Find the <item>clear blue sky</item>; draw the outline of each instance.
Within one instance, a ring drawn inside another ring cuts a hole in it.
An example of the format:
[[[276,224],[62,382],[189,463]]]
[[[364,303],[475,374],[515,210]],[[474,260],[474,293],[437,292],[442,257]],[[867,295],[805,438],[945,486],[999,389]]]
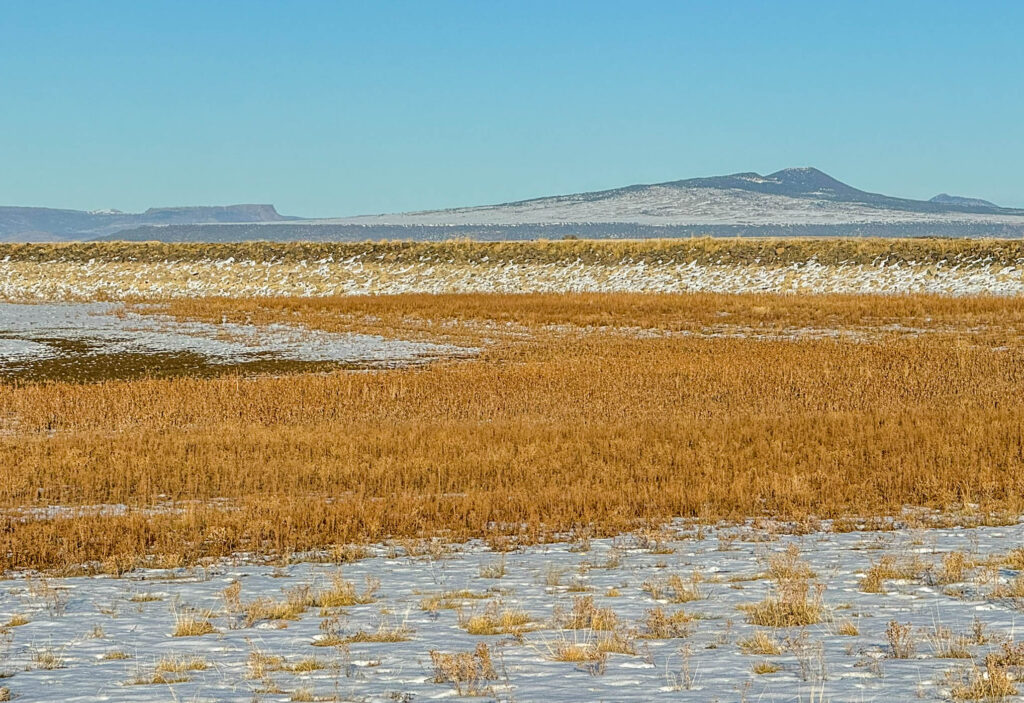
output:
[[[1024,207],[1024,2],[915,1],[611,2],[530,1],[204,2],[0,0],[0,204],[134,210],[165,205],[271,202],[288,215],[327,216],[468,205],[730,172],[814,165],[859,188],[927,199],[941,190]]]

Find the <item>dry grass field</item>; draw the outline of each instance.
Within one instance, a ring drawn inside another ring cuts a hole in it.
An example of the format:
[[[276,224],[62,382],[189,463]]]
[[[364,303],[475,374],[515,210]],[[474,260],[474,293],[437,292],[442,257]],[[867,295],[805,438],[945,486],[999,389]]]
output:
[[[952,261],[964,262],[984,260],[1010,265],[1024,260],[1024,240],[1001,239],[935,238],[906,239],[890,238],[724,238],[700,237],[687,239],[515,241],[511,242],[478,242],[464,239],[435,242],[384,241],[349,243],[312,242],[180,243],[148,242],[110,242],[54,244],[0,244],[0,259],[16,262],[192,262],[229,259],[264,262],[343,260],[355,257],[394,263],[415,263],[426,260],[466,264],[485,262],[554,263],[569,260],[590,264],[613,264],[625,261],[654,263],[667,260],[740,265],[753,263],[776,264],[802,263],[812,258],[824,264],[867,264],[883,259],[893,262],[924,264]]]
[[[1024,294],[1024,243],[1018,240],[942,239],[731,239],[696,238],[668,240],[581,240],[483,243],[467,241],[425,242],[188,244],[151,243],[0,244],[0,298],[28,300],[132,300],[158,298],[235,297],[321,297],[360,295],[563,292],[774,292],[804,294],[840,294],[919,293],[1016,296]]]
[[[560,294],[171,300],[155,310],[187,319],[300,323],[321,330],[367,332],[479,344],[481,355],[412,369],[284,375],[0,385],[0,511],[0,569],[95,570],[118,573],[145,563],[174,565],[237,552],[276,555],[398,538],[488,538],[492,543],[544,541],[569,532],[609,535],[687,516],[710,520],[765,516],[795,518],[894,515],[909,504],[977,514],[1020,513],[1024,499],[1024,345],[1024,305],[1016,298],[954,298],[931,296],[847,296]]]
[[[1024,681],[1024,645],[1016,638],[1024,597],[1024,251],[1018,242],[942,241],[696,241],[299,245],[84,245],[0,247],[0,395],[0,573],[0,700],[46,698],[53,690],[78,699],[233,701],[392,701],[447,696],[459,699],[675,701],[1014,700]]]

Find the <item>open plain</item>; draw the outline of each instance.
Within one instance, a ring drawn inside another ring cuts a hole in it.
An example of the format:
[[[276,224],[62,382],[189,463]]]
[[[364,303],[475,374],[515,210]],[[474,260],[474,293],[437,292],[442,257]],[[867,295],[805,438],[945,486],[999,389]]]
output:
[[[530,701],[545,698],[723,701],[999,700],[1017,695],[1024,657],[1016,622],[1024,601],[1024,505],[1024,245],[999,240],[697,240],[596,242],[179,245],[141,244],[9,245],[0,250],[0,346],[0,624],[0,692],[33,699],[55,684],[72,700],[416,700],[449,697]]]

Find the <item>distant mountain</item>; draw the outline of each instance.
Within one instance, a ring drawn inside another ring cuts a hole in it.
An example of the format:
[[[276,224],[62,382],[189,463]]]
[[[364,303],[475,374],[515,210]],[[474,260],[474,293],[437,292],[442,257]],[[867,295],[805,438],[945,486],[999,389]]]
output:
[[[953,205],[996,208],[998,206],[988,200],[951,195],[943,193],[932,197],[928,202]]]
[[[294,219],[279,215],[273,205],[248,204],[227,206],[151,208],[143,213],[125,213],[115,210],[84,211],[42,208],[0,206],[0,241],[55,241],[94,238],[147,225],[193,225],[197,224],[279,222]]]
[[[135,215],[112,212],[93,213],[0,207],[0,238],[36,236],[40,232],[67,238],[186,241],[425,239],[432,240],[461,237],[489,240],[567,237],[632,238],[706,235],[717,236],[967,236],[1024,237],[1024,210],[1001,208],[987,201],[942,195],[927,201],[900,198],[856,189],[815,168],[788,168],[766,175],[750,172],[548,197],[476,207],[326,219],[284,218],[270,206],[231,206],[224,208],[162,208]]]
[[[816,225],[912,222],[985,221],[1009,216],[1015,222],[1024,216],[1024,210],[1010,210],[987,205],[910,200],[863,191],[843,183],[815,168],[789,168],[764,176],[753,172],[644,185],[636,185],[609,190],[562,196],[548,197],[489,206],[348,218],[332,222],[351,224],[492,225],[607,222],[656,225]]]

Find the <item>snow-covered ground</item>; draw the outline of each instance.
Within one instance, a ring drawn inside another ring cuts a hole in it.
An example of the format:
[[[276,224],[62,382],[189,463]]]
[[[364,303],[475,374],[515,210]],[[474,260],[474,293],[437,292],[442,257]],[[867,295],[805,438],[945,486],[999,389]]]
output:
[[[931,293],[946,295],[994,295],[1015,296],[1024,293],[1024,261],[1006,265],[980,260],[921,264],[891,263],[824,265],[813,260],[784,266],[711,264],[670,261],[652,263],[625,261],[614,265],[575,263],[459,263],[430,259],[413,264],[380,262],[367,255],[341,260],[259,262],[240,260],[138,263],[117,261],[49,262],[42,266],[29,262],[0,261],[0,300],[85,300],[147,297],[258,296],[317,296],[414,293],[533,292],[754,292],[880,294]]]
[[[532,546],[502,555],[477,544],[374,546],[374,556],[341,565],[329,561],[256,566],[241,559],[211,563],[202,568],[133,573],[122,578],[49,578],[21,576],[0,583],[0,662],[1,685],[24,701],[275,701],[302,700],[403,701],[459,698],[473,688],[487,699],[526,701],[898,701],[947,699],[952,685],[981,679],[985,654],[1012,651],[1023,613],[1011,585],[1022,562],[1004,557],[1022,544],[1024,525],[869,532],[783,534],[770,526],[702,528],[681,524],[660,535]],[[804,563],[812,590],[822,586],[822,622],[804,627],[757,627],[742,608],[773,593],[768,573],[799,573]],[[612,632],[572,627],[572,613],[586,610],[587,597],[617,625],[619,651],[580,662],[558,661],[558,651],[590,652]],[[461,662],[480,677],[474,682],[437,669],[430,653],[474,653],[485,642],[492,672],[468,654]],[[469,634],[473,615],[519,612],[521,624],[502,634]],[[882,581],[881,593],[865,593],[864,576],[875,565],[888,563],[908,574]],[[684,612],[670,632],[654,632],[649,611],[660,608],[665,615]],[[205,635],[174,636],[175,628],[190,620],[210,623]],[[354,594],[339,588],[338,577],[351,581],[360,604],[337,606],[324,593],[343,601]],[[289,601],[300,606],[270,616],[271,606]],[[671,576],[695,592],[676,597]]]
[[[391,366],[425,362],[442,357],[467,354],[473,351],[440,344],[389,339],[371,335],[331,333],[292,325],[276,324],[261,326],[228,323],[216,324],[176,320],[170,317],[126,312],[118,305],[110,303],[55,303],[21,304],[0,302],[0,374],[56,357],[91,356],[97,364],[124,354],[169,354],[185,352],[198,355],[211,364],[236,364],[265,359],[314,362],[333,362],[374,366]],[[78,343],[70,349],[59,346],[64,342]]]

